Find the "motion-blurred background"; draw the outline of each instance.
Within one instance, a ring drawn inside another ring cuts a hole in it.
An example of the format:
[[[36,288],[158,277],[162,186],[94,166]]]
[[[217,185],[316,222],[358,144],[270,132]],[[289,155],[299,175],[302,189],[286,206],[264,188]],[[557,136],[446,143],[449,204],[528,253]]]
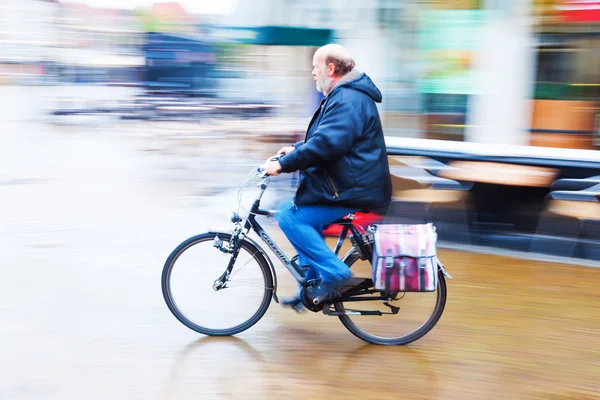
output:
[[[490,0],[418,1],[414,0],[328,1],[265,0],[248,2],[234,0],[162,2],[146,0],[99,1],[3,0],[0,4],[0,86],[4,120],[39,118],[50,124],[70,124],[93,120],[111,128],[172,135],[188,139],[187,150],[205,148],[206,139],[225,141],[233,136],[244,143],[243,155],[261,160],[283,145],[301,138],[321,95],[316,91],[311,72],[312,55],[318,47],[335,41],[349,48],[359,68],[369,74],[384,94],[380,109],[391,155],[395,155],[396,216],[417,215],[459,234],[442,235],[449,240],[520,250],[600,260],[599,206],[600,86],[600,1],[569,0],[501,1]],[[439,189],[437,193],[406,192],[407,189]],[[192,138],[205,138],[200,146]]]
[[[600,87],[598,2],[569,0],[503,1],[466,0],[442,1],[342,0],[329,2],[277,0],[250,2],[227,0],[213,3],[205,0],[172,2],[144,0],[103,1],[3,0],[0,4],[0,76],[3,84],[50,85],[69,88],[92,84],[136,88],[135,94],[155,95],[162,93],[193,96],[197,102],[239,103],[246,102],[265,104],[264,115],[299,119],[311,115],[318,98],[310,72],[313,53],[318,46],[334,41],[350,49],[361,69],[369,73],[383,92],[382,114],[387,135],[395,136],[588,149],[596,149],[598,141],[594,131]],[[131,90],[124,97],[132,101]]]

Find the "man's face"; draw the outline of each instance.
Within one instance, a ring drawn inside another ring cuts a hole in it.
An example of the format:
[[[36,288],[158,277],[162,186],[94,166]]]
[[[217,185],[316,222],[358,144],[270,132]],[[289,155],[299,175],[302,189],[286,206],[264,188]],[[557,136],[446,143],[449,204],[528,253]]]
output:
[[[317,53],[313,58],[313,72],[312,70],[313,77],[316,82],[316,87],[318,91],[326,95],[331,91],[333,81],[333,77],[329,76],[327,67],[325,63],[324,57]]]

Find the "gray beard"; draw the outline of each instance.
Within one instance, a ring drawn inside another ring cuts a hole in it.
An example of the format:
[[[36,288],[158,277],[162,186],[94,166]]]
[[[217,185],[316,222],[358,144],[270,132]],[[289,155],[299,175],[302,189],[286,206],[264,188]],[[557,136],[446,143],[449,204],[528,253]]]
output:
[[[328,94],[331,90],[333,86],[333,79],[327,78],[322,81],[317,80],[316,85],[317,90],[327,96]]]

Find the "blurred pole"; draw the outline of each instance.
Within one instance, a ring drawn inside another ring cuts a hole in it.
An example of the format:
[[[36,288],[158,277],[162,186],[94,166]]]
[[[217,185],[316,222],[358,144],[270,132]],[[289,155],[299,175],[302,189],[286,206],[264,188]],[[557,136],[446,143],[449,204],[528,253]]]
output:
[[[519,145],[528,145],[531,116],[531,107],[535,77],[535,39],[532,28],[533,18],[531,12],[532,7],[531,0],[487,0],[485,4],[485,15],[474,67],[474,94],[469,101],[465,141],[474,142]]]

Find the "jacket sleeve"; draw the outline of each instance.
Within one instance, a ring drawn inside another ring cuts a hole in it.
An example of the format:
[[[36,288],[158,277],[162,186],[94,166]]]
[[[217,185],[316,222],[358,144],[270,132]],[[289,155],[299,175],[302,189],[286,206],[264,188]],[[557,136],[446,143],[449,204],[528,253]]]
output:
[[[346,101],[342,98],[332,102],[326,110],[314,134],[302,145],[296,146],[296,150],[281,159],[280,164],[283,172],[292,172],[296,170],[302,170],[319,165],[323,163],[337,159],[349,152],[362,133],[362,123],[359,113],[350,101]]]

